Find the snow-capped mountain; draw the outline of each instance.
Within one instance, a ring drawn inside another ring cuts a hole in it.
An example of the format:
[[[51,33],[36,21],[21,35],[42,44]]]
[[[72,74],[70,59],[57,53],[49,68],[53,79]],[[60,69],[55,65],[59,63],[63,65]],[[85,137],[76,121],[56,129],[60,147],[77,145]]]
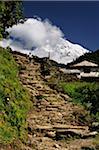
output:
[[[2,40],[4,41],[0,41],[0,45],[3,47],[5,47],[9,46],[13,51],[17,51],[31,55],[34,55],[40,57],[40,58],[45,57],[49,57],[50,59],[62,64],[66,64],[73,61],[74,60],[85,53],[89,52],[88,50],[77,44],[74,44],[65,39],[63,32],[61,31],[59,27],[56,26],[51,24],[48,20],[43,20],[43,21],[39,19],[30,18],[28,19],[22,23],[18,23],[17,25],[14,25],[6,30],[9,34],[9,38],[5,39]]]
[[[30,49],[31,50],[21,47],[22,46],[11,42],[9,45],[12,50],[14,51],[18,51],[22,53],[29,54],[27,55],[33,56],[31,55],[38,56],[40,58],[46,57],[50,57],[48,58],[62,64],[66,64],[71,62],[82,55],[84,55],[84,54],[89,52],[90,51],[77,44],[74,44],[70,42],[69,41],[64,39],[60,39],[57,44],[53,47],[53,50],[52,47],[48,44],[47,44],[38,48],[34,48]],[[0,42],[0,45],[3,47],[7,47],[9,42],[5,40],[4,40]]]
[[[84,54],[89,52],[90,51],[77,44],[74,44],[70,42],[69,41],[64,39],[60,39],[59,43],[52,49],[51,50],[50,45],[46,45],[40,48],[34,49],[35,50],[31,51],[31,55],[33,55],[37,56],[41,58],[45,57],[49,57],[50,59],[62,64],[66,64],[71,62],[82,55],[84,55]]]

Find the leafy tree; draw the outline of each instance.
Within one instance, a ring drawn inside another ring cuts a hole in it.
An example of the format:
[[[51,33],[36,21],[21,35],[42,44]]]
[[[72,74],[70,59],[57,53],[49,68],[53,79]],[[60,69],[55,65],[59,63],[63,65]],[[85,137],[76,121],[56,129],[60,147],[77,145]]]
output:
[[[22,6],[22,2],[20,1],[0,1],[0,36],[1,38],[3,34],[3,37],[5,37],[5,33],[4,33],[6,29],[6,28],[10,27],[14,24],[17,24],[19,20],[23,18],[23,14],[22,13],[23,11]]]

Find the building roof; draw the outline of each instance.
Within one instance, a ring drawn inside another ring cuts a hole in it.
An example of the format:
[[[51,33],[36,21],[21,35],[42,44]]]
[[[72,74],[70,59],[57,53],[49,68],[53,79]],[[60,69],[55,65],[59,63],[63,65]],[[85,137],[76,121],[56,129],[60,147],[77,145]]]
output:
[[[98,67],[98,64],[93,63],[89,61],[84,60],[84,61],[81,62],[76,64],[72,65],[72,67],[85,67],[83,66],[92,67]]]

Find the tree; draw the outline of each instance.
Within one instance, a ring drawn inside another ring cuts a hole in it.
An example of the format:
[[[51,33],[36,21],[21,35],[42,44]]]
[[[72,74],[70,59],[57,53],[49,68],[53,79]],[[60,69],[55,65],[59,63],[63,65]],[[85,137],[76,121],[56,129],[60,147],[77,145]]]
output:
[[[14,24],[17,24],[19,20],[23,18],[23,12],[22,5],[22,1],[0,1],[0,35],[4,37],[5,37],[5,32],[6,28],[10,27]]]

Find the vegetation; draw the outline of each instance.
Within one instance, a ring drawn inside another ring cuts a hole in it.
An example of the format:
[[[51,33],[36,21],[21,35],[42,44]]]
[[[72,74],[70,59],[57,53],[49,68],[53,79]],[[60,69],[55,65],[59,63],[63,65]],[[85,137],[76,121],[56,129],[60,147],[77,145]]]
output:
[[[77,78],[75,75],[71,75],[65,74],[61,72],[56,68],[59,68],[55,65],[57,64],[51,65],[50,63],[49,67],[47,67],[49,70],[50,77],[47,79],[46,79],[49,86],[54,89],[58,91],[58,92],[62,92],[67,94],[71,97],[73,102],[80,103],[82,105],[84,105],[87,110],[90,111],[91,116],[95,119],[98,119],[99,121],[99,86],[98,82],[88,82],[82,81],[78,79]],[[95,55],[97,54],[98,56],[98,50]],[[45,62],[44,65],[46,64]],[[86,55],[88,55],[87,53]],[[51,64],[51,61],[50,62]]]
[[[2,48],[0,48],[0,143],[8,143],[12,141],[17,138],[23,138],[25,133],[25,138],[26,136],[26,115],[30,107],[30,105],[29,96],[27,92],[22,86],[18,78],[18,69],[16,64],[14,60],[12,55],[9,53],[9,49],[5,50]]]
[[[4,37],[6,36],[5,32],[6,28],[10,27],[14,24],[18,23],[19,19],[22,19],[23,18],[22,9],[22,2],[20,1],[0,1],[0,38]]]
[[[61,88],[61,92],[62,90],[63,92],[68,94],[73,100],[74,102],[79,103],[84,105],[89,112],[90,110],[90,114],[94,117],[98,119],[99,119],[99,84],[97,83],[92,82],[94,83],[92,83],[76,81],[77,82],[61,82],[59,83],[57,88]]]
[[[14,60],[13,57],[9,51],[9,48],[5,50],[2,48],[0,48],[0,143],[7,144],[5,143],[10,143],[14,140],[16,139],[20,139],[22,140],[25,136],[26,138],[27,130],[26,117],[31,105],[30,98],[28,93],[22,86],[18,77],[18,75],[19,69],[27,69],[24,67],[22,68],[18,68],[17,65]],[[93,83],[83,82],[77,81],[77,77],[67,75],[60,72],[58,67],[61,66],[53,61],[49,61],[49,60],[45,58],[43,59],[39,59],[39,60],[41,64],[41,68],[40,69],[42,76],[51,76],[51,77],[48,82],[49,85],[61,92],[67,93],[71,98],[72,96],[72,100],[77,103],[83,104],[88,111],[90,111],[91,116],[98,121],[99,117],[99,86],[97,83]],[[7,35],[5,34],[6,28],[10,27],[14,24],[18,23],[19,19],[23,18],[22,9],[22,2],[20,1],[0,1],[0,39],[1,39]],[[86,59],[90,61],[91,60],[94,62],[99,64],[99,50],[96,50],[98,51],[92,53],[86,54],[77,59],[74,63]],[[41,100],[45,97],[41,95],[37,95],[37,100]],[[99,136],[97,136],[97,140],[94,142],[98,141]],[[37,59],[38,62],[38,58],[34,58]]]
[[[23,136],[26,132],[26,115],[29,109],[30,105],[28,93],[25,90],[20,83],[19,79],[18,78],[18,69],[16,64],[8,49],[6,50],[0,48],[0,143],[5,143],[10,142],[14,139],[18,137],[18,138],[22,138]],[[0,39],[1,39],[7,35],[5,32],[7,27],[8,28],[14,24],[18,23],[19,19],[20,19],[23,17],[22,12],[22,2],[20,1],[0,1]]]

